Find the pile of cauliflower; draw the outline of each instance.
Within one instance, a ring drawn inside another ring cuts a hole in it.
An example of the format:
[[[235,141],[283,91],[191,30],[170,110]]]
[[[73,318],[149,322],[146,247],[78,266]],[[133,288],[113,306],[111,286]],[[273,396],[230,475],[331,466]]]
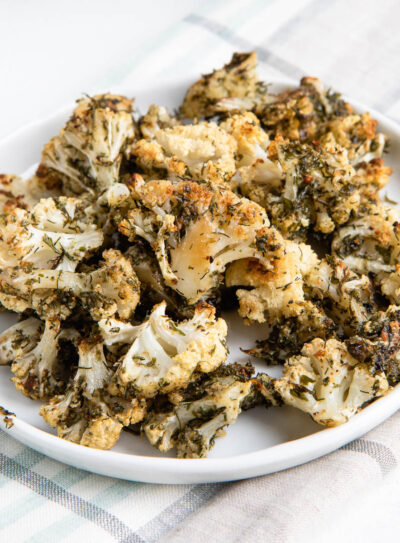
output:
[[[0,335],[0,364],[10,365],[15,387],[28,397],[43,402],[39,413],[61,438],[86,446],[109,450],[125,428],[144,436],[162,452],[175,448],[180,458],[206,457],[217,438],[247,408],[289,405],[310,415],[318,423],[328,426],[340,425],[400,381],[400,211],[382,203],[378,193],[388,182],[391,171],[382,161],[388,142],[368,113],[358,114],[337,93],[324,89],[319,79],[304,77],[298,87],[273,95],[256,74],[256,53],[235,53],[229,65],[204,76],[190,87],[177,113],[153,104],[142,117],[134,112],[133,99],[109,94],[81,98],[61,132],[45,145],[37,171],[29,180],[6,174],[0,176],[0,302],[3,309],[19,314],[18,322]],[[220,314],[235,306],[245,324],[264,323],[263,337],[245,351],[269,364],[283,364],[282,378],[272,378],[264,371],[255,375],[253,364],[228,363],[227,324]]]

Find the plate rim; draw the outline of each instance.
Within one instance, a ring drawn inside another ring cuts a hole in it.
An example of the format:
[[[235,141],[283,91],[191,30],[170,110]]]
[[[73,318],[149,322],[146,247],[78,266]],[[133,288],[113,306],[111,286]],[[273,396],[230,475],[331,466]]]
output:
[[[360,437],[394,414],[400,407],[400,384],[397,384],[387,395],[376,400],[344,424],[333,428],[326,428],[312,434],[255,451],[222,458],[190,459],[182,459],[141,455],[94,449],[66,441],[35,426],[16,416],[12,417],[12,426],[8,427],[4,420],[0,417],[0,428],[17,440],[49,457],[80,469],[107,476],[139,482],[176,484],[222,482],[264,475],[297,466],[323,456]],[[54,113],[26,124],[0,140],[0,149],[10,144],[27,131],[40,128],[69,114],[73,106],[73,102],[57,109]],[[385,125],[400,138],[400,125],[393,120],[356,100],[343,96],[356,110],[369,111],[379,124]],[[173,85],[162,82],[164,88],[187,88],[190,78],[183,78]],[[273,87],[292,87],[295,83],[275,79],[271,81]],[[132,94],[125,84],[113,88],[110,92],[128,95]],[[143,85],[137,85],[136,92],[141,93],[150,87]]]

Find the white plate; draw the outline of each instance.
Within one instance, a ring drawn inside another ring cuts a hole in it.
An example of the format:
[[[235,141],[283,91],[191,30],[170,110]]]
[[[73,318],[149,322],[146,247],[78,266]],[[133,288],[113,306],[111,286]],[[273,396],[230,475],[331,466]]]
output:
[[[189,460],[166,457],[153,448],[143,439],[125,431],[112,451],[103,451],[90,449],[59,439],[38,415],[39,403],[31,401],[18,393],[9,381],[11,374],[9,367],[0,367],[0,405],[16,414],[13,426],[8,430],[0,420],[0,426],[17,440],[55,459],[79,468],[105,475],[131,480],[156,483],[190,483],[226,481],[262,475],[295,466],[326,454],[359,437],[393,414],[400,406],[400,386],[396,387],[389,395],[373,403],[345,424],[337,428],[323,429],[304,414],[291,408],[257,408],[241,414],[237,422],[228,429],[226,437],[218,439],[209,459]],[[0,168],[3,173],[23,172],[39,159],[42,145],[58,132],[72,109],[72,105],[50,118],[30,125],[0,142]],[[189,83],[185,81],[175,86],[161,84],[155,89],[115,89],[115,92],[136,96],[138,108],[143,112],[150,103],[164,104],[172,108],[178,106]],[[252,346],[256,338],[263,338],[263,325],[245,327],[236,315],[228,314],[230,360],[244,362],[248,359],[239,348]],[[389,191],[391,197],[400,201],[400,186],[398,174],[400,170],[400,127],[376,112],[370,111],[380,124],[379,129],[388,134],[391,140],[391,149],[386,161],[397,173],[393,176]],[[0,331],[16,321],[12,314],[0,314]],[[369,109],[352,101],[356,108],[363,111]],[[282,83],[276,83],[275,89],[282,88]],[[265,369],[262,364],[258,363],[258,369]]]

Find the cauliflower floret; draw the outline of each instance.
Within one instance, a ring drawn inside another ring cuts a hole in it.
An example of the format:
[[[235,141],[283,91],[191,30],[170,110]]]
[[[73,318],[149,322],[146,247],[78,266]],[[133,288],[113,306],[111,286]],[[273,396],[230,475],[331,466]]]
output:
[[[40,334],[42,330],[42,322],[38,319],[31,317],[15,324],[0,334],[0,365],[5,365],[10,364],[19,356],[32,350],[38,342],[40,338]]]
[[[333,240],[332,247],[333,253],[341,257],[350,268],[359,273],[373,273],[374,283],[380,286],[381,291],[393,303],[400,304],[400,246],[399,242],[400,228],[400,210],[386,206],[380,205],[372,208],[369,214],[362,218],[352,222],[338,230]]]
[[[130,337],[126,327],[118,328],[113,321],[112,328],[115,332],[113,340],[111,330],[108,326],[105,337],[105,343],[123,341],[134,339],[127,353],[122,357],[120,366],[110,389],[113,394],[117,391],[126,395],[127,391],[146,397],[153,397],[160,391],[166,393],[183,387],[187,385],[194,371],[207,372],[213,371],[226,360],[227,352],[225,341],[227,330],[225,321],[221,319],[215,320],[215,309],[207,304],[199,304],[196,308],[193,318],[176,324],[165,315],[166,303],[163,302],[154,308],[148,320],[139,326],[132,328]],[[100,330],[105,326],[100,321]]]
[[[119,438],[123,427],[139,422],[146,415],[146,402],[135,399],[128,400],[118,397],[110,397],[107,392],[107,385],[114,373],[104,356],[103,345],[96,340],[91,338],[80,341],[78,349],[79,357],[79,366],[75,375],[64,394],[51,398],[49,403],[42,406],[40,412],[47,424],[57,428],[59,437],[89,447],[101,449],[110,449]]]
[[[240,185],[244,190],[256,182],[257,185],[265,183],[270,186],[279,186],[282,174],[280,165],[275,163],[268,158],[268,147],[270,142],[267,134],[260,126],[260,122],[256,116],[251,112],[247,112],[242,114],[232,116],[219,126],[234,137],[237,143],[236,165],[237,169],[237,173],[235,177],[239,178]]]
[[[167,128],[171,128],[179,124],[179,122],[176,117],[172,117],[169,113],[166,107],[152,104],[149,108],[147,112],[139,121],[139,129],[143,138],[154,139],[157,132],[160,130]]]
[[[61,330],[61,324],[59,320],[55,319],[47,319],[39,341],[37,330],[35,329],[37,341],[28,340],[30,345],[22,349],[18,349],[14,354],[11,367],[12,372],[15,376],[12,380],[15,384],[16,388],[25,395],[33,399],[48,399],[53,395],[62,392],[65,385],[64,381],[65,375],[58,359],[59,343],[61,339],[74,337],[75,334],[73,330]],[[36,322],[34,326],[38,326]]]
[[[64,194],[79,194],[87,192],[95,195],[102,192],[118,181],[120,165],[124,153],[134,139],[135,133],[132,115],[132,102],[124,97],[105,94],[82,98],[78,104],[69,120],[58,136],[52,139],[43,149],[41,166],[57,172],[62,180]],[[46,176],[41,175],[41,181],[46,184]]]
[[[379,195],[379,191],[387,185],[390,180],[390,176],[393,172],[391,168],[384,165],[383,159],[379,158],[375,158],[367,162],[362,162],[355,166],[356,172],[356,183],[360,185],[360,193],[364,207],[368,210],[369,207],[379,204],[380,200]],[[368,212],[361,209],[363,215],[368,214]]]
[[[383,272],[387,274],[395,271],[396,264],[400,262],[400,210],[388,206],[380,205],[374,207],[369,215],[360,218],[337,230],[332,243],[332,251],[345,262],[348,267],[359,273],[367,273],[371,272],[377,274]]]
[[[278,134],[292,141],[311,142],[318,139],[326,124],[327,120],[345,117],[353,112],[351,106],[342,100],[339,94],[324,90],[321,80],[311,77],[305,77],[301,79],[300,86],[292,90],[286,90],[267,101],[253,104],[253,111],[260,119],[264,127],[273,139]]]
[[[327,426],[336,426],[345,422],[371,401],[385,394],[389,389],[389,385],[384,373],[376,370],[368,364],[358,362],[348,351],[345,344],[335,339],[324,340],[317,338],[305,345],[302,350],[302,355],[289,358],[284,365],[282,379],[273,380],[267,376],[258,376],[259,382],[264,383],[263,391],[267,399],[273,402],[277,400],[306,412],[318,423]]]
[[[35,268],[39,268],[74,271],[79,262],[88,256],[103,243],[103,234],[95,225],[90,223],[85,214],[82,201],[74,198],[61,197],[56,199],[43,199],[29,211],[20,208],[16,208],[1,218],[0,227],[0,265],[5,266],[30,265]]]
[[[255,52],[249,53],[234,53],[231,61],[222,68],[202,76],[200,80],[193,84],[188,90],[180,108],[181,112],[185,117],[194,119],[214,115],[215,111],[214,105],[220,100],[224,98],[252,98],[258,94],[260,85],[256,71],[257,61],[257,56]]]
[[[202,383],[194,383],[195,393],[192,395],[190,388],[184,394],[182,401],[175,406],[171,406],[171,411],[150,413],[143,426],[144,433],[152,445],[165,452],[176,446],[178,458],[199,458],[206,457],[213,446],[216,437],[224,435],[223,428],[235,422],[242,409],[249,408],[246,404],[250,396],[254,394],[252,383],[249,379],[251,373],[248,368],[234,364],[227,366],[223,366],[212,375],[208,376],[206,381]]]
[[[292,317],[300,315],[304,310],[304,303],[303,276],[311,270],[318,260],[316,255],[308,245],[285,240],[281,246],[276,252],[272,269],[267,271],[260,261],[249,259],[238,260],[230,265],[227,270],[225,280],[227,286],[239,286],[256,287],[250,290],[238,289],[237,294],[239,302],[239,315],[251,321],[265,322],[267,320],[271,323],[282,317]]]
[[[16,175],[6,174],[0,174],[0,213],[8,213],[17,208],[30,209],[43,197],[53,196],[52,191],[50,190],[44,190],[44,187],[40,187],[38,180],[34,177],[30,179],[24,179]]]
[[[150,181],[146,183],[136,178],[133,190],[133,197],[137,207],[126,213],[126,218],[118,224],[120,232],[132,239],[137,235],[149,242],[155,252],[166,284],[193,303],[210,295],[211,291],[221,283],[223,273],[228,263],[243,258],[253,257],[264,261],[267,269],[271,268],[272,251],[276,250],[283,240],[275,229],[267,230],[268,219],[264,211],[260,206],[225,189],[189,182]]]
[[[58,316],[63,319],[69,316],[74,307],[79,303],[97,320],[118,314],[121,319],[127,319],[131,318],[140,299],[140,285],[129,259],[124,257],[120,251],[110,249],[103,252],[103,262],[93,271],[79,273],[66,271],[48,270],[43,269],[26,271],[19,268],[7,268],[0,271],[0,300],[6,308],[17,311],[32,308],[41,316]]]
[[[188,177],[195,180],[207,180],[227,184],[236,171],[235,163],[236,141],[232,136],[212,122],[204,122],[194,125],[181,125],[156,131],[153,139],[143,139],[136,142],[132,151],[138,164],[146,173],[154,175],[158,171],[162,178],[166,174],[173,179],[177,178]]]
[[[301,144],[297,142],[285,142],[278,138],[269,145],[269,158],[278,165],[282,174],[274,180],[242,184],[242,191],[246,196],[264,206],[269,213],[273,224],[277,226],[286,237],[303,237],[310,227],[325,234],[332,232],[337,226],[346,223],[359,209],[361,200],[360,189],[361,182],[352,166],[348,162],[346,150],[336,146],[323,146],[316,144]]]
[[[302,304],[300,313],[293,317],[282,317],[274,321],[270,329],[266,339],[256,341],[256,347],[242,351],[248,354],[266,360],[268,364],[273,365],[278,363],[282,363],[291,356],[298,354],[305,343],[309,342],[315,338],[320,338],[327,339],[335,336],[337,329],[335,324],[320,307],[312,302],[307,300]]]
[[[368,317],[376,308],[373,291],[370,279],[364,275],[358,275],[350,270],[343,261],[334,257],[329,257],[318,262],[305,277],[304,281],[311,296],[321,301],[327,312],[332,318],[344,328],[345,333],[352,334]]]
[[[361,115],[355,114],[350,114],[344,117],[335,118],[327,122],[322,131],[324,133],[334,137],[337,144],[347,149],[350,163],[354,165],[382,157],[386,145],[387,139],[382,133],[376,133],[377,121],[371,118],[370,114],[367,112]]]
[[[396,306],[390,306],[384,313],[383,311],[375,312],[359,329],[356,335],[346,340],[347,347],[352,356],[361,362],[366,362],[377,371],[383,371],[388,379],[390,385],[395,386],[400,380],[400,308]]]

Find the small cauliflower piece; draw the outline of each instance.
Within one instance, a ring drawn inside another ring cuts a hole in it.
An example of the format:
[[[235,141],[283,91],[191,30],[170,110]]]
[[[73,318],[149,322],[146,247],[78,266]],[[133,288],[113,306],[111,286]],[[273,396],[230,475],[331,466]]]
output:
[[[132,327],[130,333],[124,326],[117,331],[113,341],[110,336],[111,328],[107,330],[105,337],[106,342],[135,338],[126,354],[122,357],[121,362],[110,389],[112,393],[131,393],[150,398],[160,392],[167,393],[186,386],[195,371],[204,372],[213,371],[226,360],[227,354],[225,339],[227,331],[226,322],[222,319],[215,320],[215,309],[207,304],[198,304],[192,319],[176,323],[165,315],[166,303],[162,302],[154,308],[148,320],[136,327]],[[106,323],[100,322],[100,328],[103,332]],[[114,322],[112,327],[115,331],[117,326]]]
[[[360,193],[363,205],[363,207],[360,214],[367,215],[369,208],[380,203],[379,191],[387,185],[390,180],[390,176],[393,172],[391,168],[384,165],[384,162],[382,158],[375,158],[367,162],[361,162],[355,166],[356,176],[356,182],[360,187]]]
[[[360,273],[373,273],[373,280],[375,285],[379,286],[381,291],[392,303],[399,304],[400,300],[400,210],[387,206],[379,205],[371,208],[369,214],[339,229],[335,235],[332,244],[332,252],[340,257],[354,271]]]
[[[157,132],[166,128],[171,128],[179,124],[179,122],[177,118],[170,115],[166,107],[152,104],[148,109],[147,113],[139,119],[139,129],[142,137],[148,139],[154,139]]]
[[[204,122],[194,125],[181,125],[170,128],[161,129],[155,132],[154,139],[141,139],[135,143],[132,152],[136,159],[137,164],[149,175],[167,176],[173,179],[182,178],[190,178],[194,180],[207,180],[218,183],[229,183],[236,170],[235,164],[236,142],[232,136],[212,122]]]
[[[0,271],[0,300],[5,307],[12,310],[21,310],[32,308],[41,316],[58,316],[63,319],[69,316],[78,303],[91,314],[92,318],[96,320],[116,315],[123,319],[128,319],[132,317],[140,298],[140,284],[128,258],[124,257],[120,251],[110,249],[103,252],[103,260],[93,272],[89,269],[88,273],[79,273],[60,270],[35,270],[25,271],[19,268],[7,268]]]
[[[272,139],[279,135],[292,141],[309,142],[316,141],[324,130],[327,120],[340,119],[347,116],[353,112],[352,107],[341,99],[340,95],[324,89],[323,85],[319,79],[312,77],[302,77],[299,87],[281,92],[272,99],[255,104],[251,107]]]
[[[252,112],[246,112],[242,114],[234,115],[221,124],[220,127],[226,131],[234,137],[237,143],[236,163],[237,171],[235,178],[238,178],[241,190],[245,194],[253,184],[260,185],[265,183],[269,186],[279,186],[281,181],[282,173],[280,165],[269,159],[268,154],[268,148],[270,141],[268,135],[261,127],[258,119]]]
[[[384,273],[384,275],[395,271],[396,264],[400,263],[400,210],[384,205],[372,207],[370,214],[351,222],[337,230],[333,239],[332,248],[333,253],[342,259],[350,269],[358,273],[367,273],[371,272],[377,274]]]
[[[230,265],[227,270],[225,279],[227,287],[236,286],[255,287],[250,290],[238,289],[237,294],[239,302],[239,316],[251,321],[275,323],[276,319],[284,317],[292,317],[300,315],[304,310],[304,301],[303,276],[311,270],[318,260],[316,255],[308,245],[296,243],[285,239],[276,252],[273,262],[273,268],[269,270],[265,269],[261,262],[253,259],[238,260]]]
[[[256,72],[257,60],[257,56],[255,52],[249,53],[234,53],[230,62],[220,69],[216,70],[209,74],[203,75],[200,80],[193,84],[188,90],[180,109],[181,113],[187,118],[198,119],[204,116],[207,117],[215,114],[215,104],[223,98],[252,98],[258,94],[259,88],[259,83],[258,76]]]
[[[349,352],[345,344],[335,339],[324,340],[317,338],[304,346],[300,356],[291,357],[284,364],[282,378],[275,380],[265,375],[256,376],[263,385],[262,390],[268,400],[276,403],[282,402],[287,405],[295,407],[309,414],[318,423],[330,427],[343,424],[370,402],[388,392],[389,385],[384,373],[376,370],[368,364],[358,362]]]
[[[44,187],[39,188],[37,180],[35,178],[29,179],[24,179],[20,176],[9,174],[0,174],[0,213],[8,213],[16,208],[31,209],[39,201],[41,197],[47,197],[52,195],[50,190],[44,190]]]
[[[329,316],[342,326],[346,334],[352,334],[368,317],[371,313],[377,309],[374,297],[374,293],[370,279],[364,275],[359,275],[351,271],[344,262],[337,258],[328,257],[318,262],[305,277],[304,281],[311,296],[320,301],[325,308]]]
[[[381,133],[376,133],[377,121],[371,118],[370,113],[366,112],[361,115],[357,114],[350,114],[343,117],[338,117],[328,121],[323,128],[322,134],[333,136],[337,144],[347,149],[350,162],[353,166],[363,162],[367,163],[372,160],[381,158],[387,143],[387,138]]]
[[[171,406],[171,411],[150,413],[143,425],[143,430],[152,445],[164,453],[176,446],[178,458],[203,458],[207,456],[214,444],[216,437],[224,435],[223,430],[226,426],[234,423],[242,410],[248,408],[247,402],[254,392],[252,383],[249,378],[253,370],[236,364],[221,367],[221,368],[206,378],[205,382],[198,384],[194,384],[194,394],[188,389],[182,401],[175,406]]]
[[[97,195],[118,182],[120,165],[125,152],[134,139],[135,132],[132,114],[132,101],[122,96],[105,94],[80,99],[69,120],[61,130],[59,135],[52,139],[44,148],[42,155],[41,167],[57,173],[62,181],[63,193],[72,195],[86,193]],[[45,185],[47,176],[42,174],[41,180]]]
[[[55,394],[59,394],[63,389],[65,385],[64,378],[64,370],[59,363],[58,359],[59,343],[62,338],[70,338],[75,332],[67,330],[61,330],[61,324],[59,320],[55,319],[46,319],[41,337],[37,338],[39,330],[35,329],[37,341],[28,340],[30,348],[17,349],[14,354],[11,367],[14,376],[12,380],[15,384],[16,388],[24,394],[32,399],[39,400],[46,400]],[[30,326],[36,325],[38,324],[30,322]]]
[[[57,428],[58,436],[64,439],[89,447],[101,449],[110,449],[119,438],[123,427],[140,421],[145,416],[146,408],[145,402],[135,399],[127,400],[123,398],[109,397],[106,388],[114,372],[108,363],[105,357],[102,343],[94,338],[90,338],[81,341],[78,348],[79,358],[79,364],[78,369],[63,395],[54,396],[49,402],[41,407],[40,413],[48,425]]]
[[[42,321],[33,317],[31,317],[17,323],[4,331],[0,335],[0,365],[5,365],[10,364],[19,356],[31,351],[39,341],[42,328]]]
[[[133,198],[137,207],[128,211],[119,225],[119,231],[133,240],[138,236],[149,242],[156,255],[166,284],[183,296],[192,304],[201,299],[206,299],[221,282],[227,264],[239,259],[251,257],[263,260],[267,269],[271,269],[273,254],[283,240],[277,230],[267,228],[268,219],[263,209],[258,205],[223,188],[190,182],[151,181],[146,183],[142,180],[136,178],[133,188]]]
[[[358,361],[367,363],[377,371],[383,371],[385,374],[391,386],[395,386],[400,380],[400,307],[396,306],[390,306],[386,311],[378,311],[372,314],[368,320],[357,330],[357,334],[346,340],[346,344],[349,351]]]
[[[348,162],[347,151],[336,145],[304,144],[277,139],[271,142],[268,152],[269,159],[276,163],[278,168],[282,173],[274,179],[257,182],[250,179],[250,183],[243,183],[242,190],[246,196],[266,208],[273,224],[287,237],[303,239],[310,228],[325,234],[333,232],[335,228],[347,222],[359,210],[362,200],[360,192],[361,180],[357,177],[354,169]]]
[[[61,197],[56,199],[43,199],[29,211],[19,208],[14,209],[0,219],[0,262],[2,266],[30,265],[35,268],[39,268],[74,271],[79,262],[88,256],[103,244],[103,233],[85,215],[84,204],[80,199]]]
[[[292,317],[282,317],[275,320],[272,324],[266,339],[256,341],[256,346],[242,351],[248,354],[266,360],[268,364],[272,365],[282,363],[291,356],[299,354],[304,344],[309,342],[316,338],[328,339],[335,336],[337,328],[333,320],[328,317],[322,308],[312,302],[307,300],[302,304],[300,313]]]

